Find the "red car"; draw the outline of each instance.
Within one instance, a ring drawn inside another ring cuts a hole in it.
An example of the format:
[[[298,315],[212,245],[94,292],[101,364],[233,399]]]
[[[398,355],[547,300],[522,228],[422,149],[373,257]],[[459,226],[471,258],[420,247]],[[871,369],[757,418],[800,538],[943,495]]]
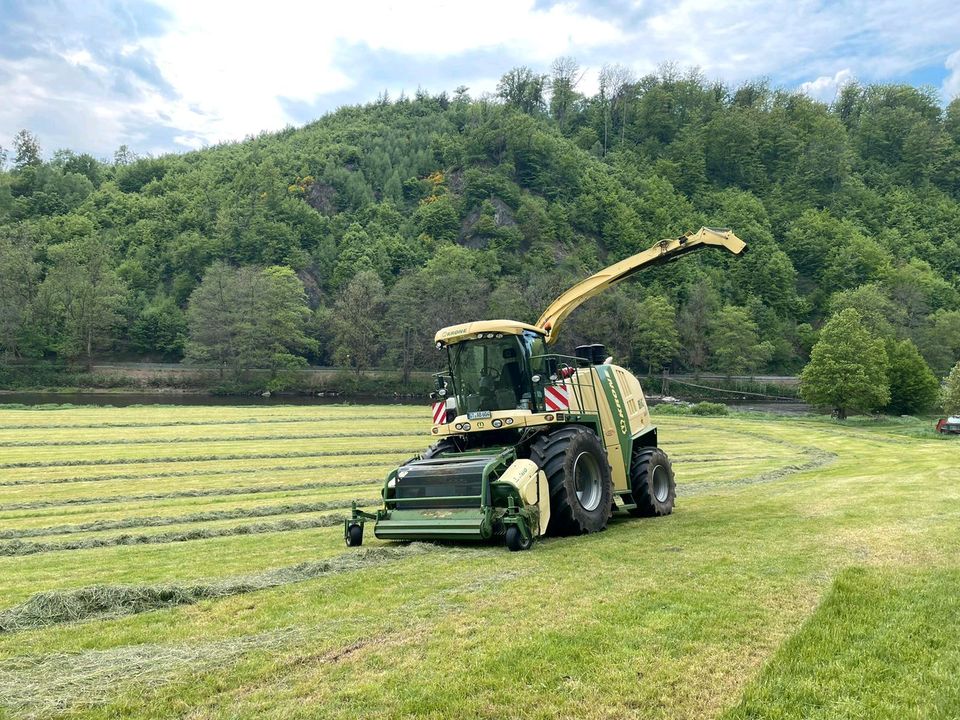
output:
[[[936,429],[939,433],[948,434],[960,434],[960,417],[952,416],[948,418],[942,418],[938,421]]]

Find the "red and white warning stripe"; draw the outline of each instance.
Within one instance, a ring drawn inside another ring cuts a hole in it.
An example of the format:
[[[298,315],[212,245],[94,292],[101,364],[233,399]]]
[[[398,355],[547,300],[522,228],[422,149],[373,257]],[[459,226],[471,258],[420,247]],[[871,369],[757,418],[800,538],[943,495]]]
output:
[[[446,417],[446,409],[444,400],[443,401],[433,403],[432,410],[433,408],[433,424],[436,425],[444,424]]]
[[[555,412],[569,409],[568,388],[564,385],[549,385],[544,388],[544,397],[546,410]]]

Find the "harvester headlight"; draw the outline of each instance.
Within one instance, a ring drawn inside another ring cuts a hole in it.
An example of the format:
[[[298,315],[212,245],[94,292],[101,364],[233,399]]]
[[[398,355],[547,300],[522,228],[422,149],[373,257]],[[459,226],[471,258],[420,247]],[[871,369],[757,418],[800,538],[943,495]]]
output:
[[[471,430],[471,424],[468,422],[462,424],[462,430],[467,431]]]
[[[463,429],[463,425],[462,423],[459,423],[455,424],[455,429],[457,430],[461,430]]]
[[[443,346],[442,342],[438,341],[437,343],[436,341],[436,347],[438,350],[442,349]]]
[[[548,414],[546,415],[545,415],[544,419],[549,422],[554,420],[554,416],[552,414]]]
[[[512,425],[514,421],[513,418],[506,418],[505,420],[505,424],[508,425]]]
[[[496,336],[497,339],[499,339],[503,338],[503,333],[497,333]]]
[[[530,380],[534,383],[539,383],[541,380],[541,376],[539,375],[533,375]]]
[[[500,419],[495,419],[491,423],[494,428],[498,428],[502,427],[503,423]]]
[[[439,430],[437,427],[434,427],[432,430],[433,434],[438,434]]]

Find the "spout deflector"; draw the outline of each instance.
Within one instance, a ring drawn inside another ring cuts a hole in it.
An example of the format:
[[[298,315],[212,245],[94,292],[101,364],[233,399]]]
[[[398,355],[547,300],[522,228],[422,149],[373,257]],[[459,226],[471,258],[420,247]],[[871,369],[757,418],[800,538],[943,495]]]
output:
[[[699,231],[673,239],[665,239],[642,252],[627,258],[604,269],[575,285],[556,299],[541,316],[536,324],[545,333],[548,344],[554,342],[558,335],[560,325],[571,312],[587,300],[627,278],[644,268],[672,261],[690,252],[705,247],[717,247],[725,249],[734,254],[741,254],[746,248],[746,244],[734,234],[732,230],[702,227]]]

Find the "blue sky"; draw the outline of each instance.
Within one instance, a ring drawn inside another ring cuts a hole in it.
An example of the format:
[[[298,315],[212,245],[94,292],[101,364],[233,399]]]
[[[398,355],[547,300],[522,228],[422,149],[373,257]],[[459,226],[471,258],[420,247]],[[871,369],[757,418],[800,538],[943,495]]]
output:
[[[622,63],[641,76],[667,61],[700,68],[707,77],[733,84],[760,77],[830,102],[838,86],[850,80],[907,82],[935,86],[945,103],[960,93],[960,5],[954,1],[837,0],[831,1],[678,0],[671,2],[620,0],[585,1],[515,0],[392,2],[370,0],[254,3],[241,0],[159,0],[153,3],[118,0],[0,0],[0,144],[7,147],[20,127],[37,134],[47,155],[62,146],[108,158],[121,143],[142,154],[182,151],[309,121],[341,105],[372,100],[385,89],[393,96],[422,87],[434,93],[466,84],[474,96],[493,91],[500,74],[521,63],[546,72],[554,57],[573,55],[586,70],[580,89],[591,92],[603,63]]]

